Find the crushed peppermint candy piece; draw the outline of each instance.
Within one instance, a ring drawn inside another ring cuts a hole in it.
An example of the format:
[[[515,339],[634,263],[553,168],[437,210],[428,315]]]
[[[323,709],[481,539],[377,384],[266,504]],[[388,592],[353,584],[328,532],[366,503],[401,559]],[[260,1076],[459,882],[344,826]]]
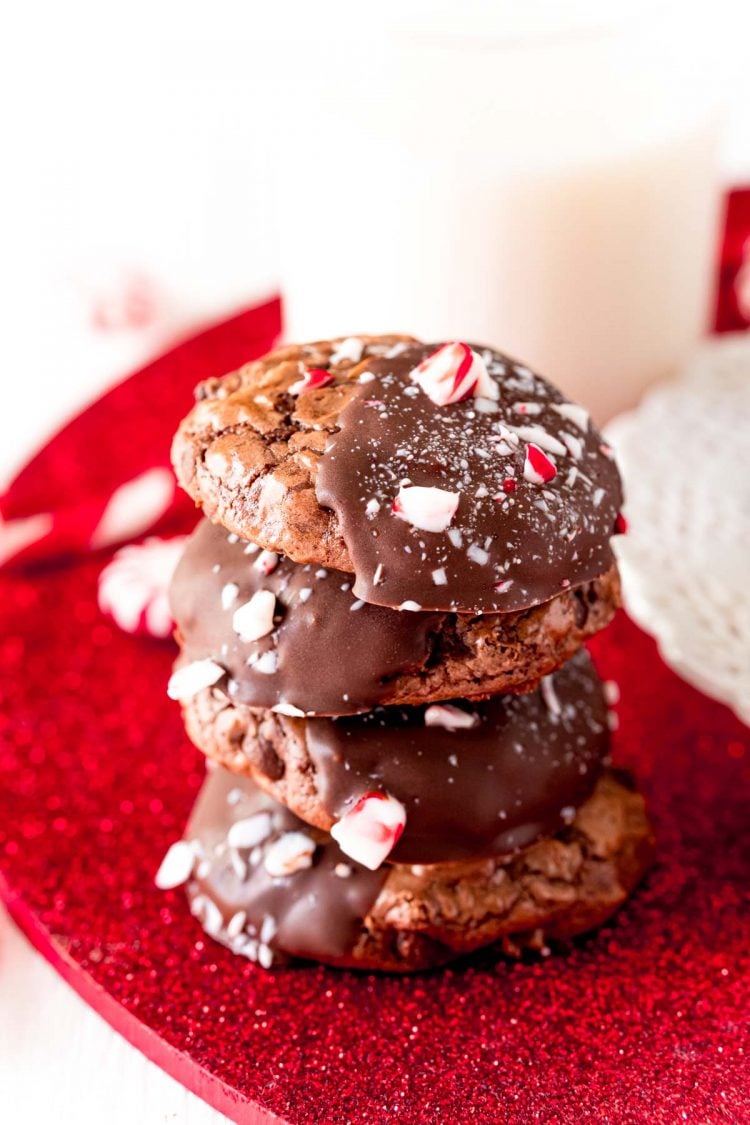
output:
[[[243,932],[247,921],[247,914],[243,909],[234,913],[227,924],[226,929],[227,936],[231,939],[236,938]]]
[[[581,440],[574,435],[565,432],[561,432],[561,438],[565,445],[570,455],[576,460],[580,460],[583,456],[583,444]]]
[[[284,715],[288,717],[305,717],[306,712],[302,710],[290,703],[282,702],[273,706],[271,710],[276,713]]]
[[[398,609],[402,611],[417,612],[421,611],[422,607],[420,603],[412,600],[406,600],[399,605]]]
[[[273,630],[276,599],[272,591],[266,590],[259,590],[252,596],[250,600],[236,609],[233,615],[232,622],[233,629],[244,643],[252,642],[265,636]]]
[[[436,533],[445,531],[449,527],[458,507],[461,494],[434,487],[402,486],[392,505],[393,514],[398,518],[421,530]]]
[[[526,447],[523,474],[525,479],[534,484],[543,484],[553,480],[557,473],[556,465],[542,450],[537,444],[529,443]]]
[[[619,512],[616,518],[615,525],[616,532],[620,534],[625,534],[628,529],[628,524],[626,518],[622,512]]]
[[[365,507],[365,513],[369,518],[373,518],[380,510],[381,506],[378,500],[372,497],[367,503]]]
[[[254,671],[266,675],[272,675],[276,673],[278,669],[278,653],[274,650],[268,650],[256,658],[251,665]]]
[[[446,344],[424,359],[412,372],[411,377],[433,402],[440,406],[459,402],[471,396],[494,400],[499,397],[499,388],[489,375],[484,359],[465,343],[455,342]]]
[[[362,795],[345,815],[331,827],[331,835],[344,853],[370,870],[376,870],[392,851],[402,834],[406,823],[406,812],[401,802],[387,793],[370,792]]]
[[[445,568],[438,568],[432,571],[432,580],[435,585],[440,586],[447,585],[448,582]]]
[[[272,821],[269,813],[264,811],[234,822],[229,829],[227,835],[227,842],[231,848],[251,848],[262,842],[272,833]]]
[[[329,384],[334,381],[334,377],[329,371],[319,368],[303,368],[303,373],[302,378],[293,383],[288,389],[289,393],[294,396],[298,396],[302,394],[319,388]]]
[[[331,365],[339,364],[343,359],[355,364],[360,362],[364,351],[364,344],[362,340],[356,337],[347,337],[339,343],[335,351],[331,356],[329,361]]]
[[[615,706],[620,700],[620,690],[619,685],[616,681],[608,680],[603,682],[602,687],[605,700],[609,706]]]
[[[480,722],[478,714],[467,712],[452,704],[436,704],[428,707],[424,713],[424,723],[426,727],[440,727],[448,731],[467,730],[476,728]]]
[[[566,447],[562,442],[546,431],[543,427],[536,425],[523,426],[516,427],[516,433],[526,442],[533,443],[541,449],[547,452],[561,456],[565,455],[567,451]]]
[[[264,866],[269,875],[275,878],[293,874],[298,871],[311,867],[313,856],[317,846],[314,840],[303,832],[293,831],[283,834],[268,847],[264,859]]]
[[[585,433],[588,429],[590,417],[589,412],[583,407],[577,404],[569,402],[552,403],[550,408],[568,421],[570,421]]]
[[[538,415],[542,412],[543,408],[542,404],[538,402],[516,402],[513,406],[513,411],[516,413],[527,416],[533,416]]]
[[[187,537],[180,536],[170,540],[150,538],[141,544],[127,546],[119,550],[100,574],[98,585],[98,604],[102,612],[111,616],[121,629],[129,633],[145,633],[162,638],[168,637],[174,627],[168,600],[168,589],[174,571],[183,552]]]
[[[223,586],[221,593],[221,604],[223,610],[229,610],[236,600],[239,593],[239,586],[234,583],[228,583]]]
[[[204,689],[217,683],[225,674],[225,668],[209,658],[194,661],[176,670],[170,678],[167,689],[167,693],[170,699],[182,702],[192,698]]]
[[[253,565],[255,569],[260,571],[265,575],[270,575],[277,567],[279,560],[279,555],[275,552],[268,550],[262,550]]]
[[[343,862],[338,862],[334,868],[334,874],[340,878],[347,878],[351,876],[353,872],[353,869],[350,865]]]
[[[471,544],[466,553],[468,558],[475,563],[479,565],[486,565],[489,558],[488,552],[477,544]]]
[[[562,712],[562,708],[554,686],[554,678],[551,674],[541,678],[540,686],[542,697],[551,716],[558,717]]]
[[[187,882],[191,875],[196,861],[196,854],[192,844],[186,841],[178,841],[170,846],[161,863],[154,880],[156,887],[161,890],[170,890],[182,885]]]

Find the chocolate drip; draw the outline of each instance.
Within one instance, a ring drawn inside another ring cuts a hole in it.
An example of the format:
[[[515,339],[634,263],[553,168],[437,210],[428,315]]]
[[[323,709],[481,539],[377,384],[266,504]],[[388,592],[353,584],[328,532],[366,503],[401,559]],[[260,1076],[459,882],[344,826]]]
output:
[[[408,602],[424,609],[514,612],[548,600],[568,586],[577,586],[607,571],[613,560],[610,544],[622,498],[618,471],[598,432],[587,423],[585,430],[554,409],[566,399],[542,378],[495,351],[476,347],[499,389],[498,403],[473,398],[440,407],[410,381],[414,368],[440,344],[408,346],[395,357],[368,360],[368,372],[376,378],[360,386],[339,417],[338,430],[321,458],[316,479],[316,498],[336,513],[355,572],[354,594],[370,603],[397,608]],[[413,485],[460,493],[458,508],[448,531],[425,532],[394,516],[391,507],[404,479]],[[523,477],[526,447],[535,437],[516,433],[526,427],[551,444],[558,475],[541,485]]]
[[[282,703],[306,712],[345,714],[371,709],[384,696],[387,679],[422,666],[430,653],[432,636],[439,631],[444,618],[440,613],[402,614],[358,602],[350,590],[351,576],[309,565],[301,567],[281,557],[270,574],[263,573],[275,560],[205,520],[194,533],[177,568],[170,591],[172,610],[189,659],[213,658],[228,670],[227,692],[235,702],[265,710]],[[234,611],[260,590],[271,590],[277,598],[277,624],[271,633],[257,641],[244,643],[231,626]]]
[[[335,961],[351,951],[361,927],[387,876],[387,867],[373,873],[347,858],[331,839],[311,829],[282,806],[261,792],[251,781],[218,768],[209,773],[187,826],[185,838],[194,842],[200,859],[195,879],[187,887],[192,906],[211,935],[239,953],[264,963],[288,956]],[[264,866],[269,847],[290,832],[301,832],[317,844],[311,866],[280,877],[273,877]],[[254,847],[231,847],[226,839],[233,824],[266,815],[269,833]]]
[[[406,808],[406,828],[389,859],[395,862],[425,864],[508,853],[527,845],[540,836],[557,832],[592,792],[609,745],[606,708],[600,684],[587,653],[582,651],[539,690],[523,696],[501,695],[481,704],[457,703],[462,712],[478,717],[473,729],[450,731],[440,726],[425,726],[425,708],[382,708],[361,717],[337,719],[310,719],[303,724],[307,750],[314,766],[317,793],[326,811],[337,821],[366,791],[385,791],[399,799]]]

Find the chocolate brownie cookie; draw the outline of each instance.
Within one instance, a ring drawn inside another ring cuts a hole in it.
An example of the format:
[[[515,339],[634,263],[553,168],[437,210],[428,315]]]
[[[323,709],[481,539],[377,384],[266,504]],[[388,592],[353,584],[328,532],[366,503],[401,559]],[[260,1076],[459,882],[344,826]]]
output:
[[[582,651],[561,670],[544,681],[540,690],[524,695],[502,695],[474,705],[464,702],[415,708],[384,707],[357,717],[298,719],[271,712],[256,712],[231,704],[220,693],[207,688],[183,706],[188,735],[209,756],[236,773],[244,773],[305,821],[327,832],[369,794],[390,795],[403,807],[404,826],[388,858],[399,863],[431,863],[509,853],[559,829],[591,793],[609,749],[606,705],[600,683],[586,651]]]
[[[508,857],[428,867],[386,866],[372,872],[347,858],[330,838],[307,826],[245,779],[218,769],[209,774],[185,834],[183,852],[166,857],[165,868],[182,868],[170,885],[185,881],[192,911],[211,937],[266,967],[296,958],[312,959],[339,966],[405,972],[430,968],[497,941],[509,953],[578,935],[604,922],[625,900],[652,861],[653,842],[642,798],[631,789],[626,779],[608,770],[568,827]]]
[[[307,713],[343,715],[367,711],[379,704],[411,704],[459,697],[480,699],[499,692],[531,690],[546,675],[569,659],[585,640],[609,622],[619,601],[619,580],[614,567],[601,578],[562,592],[544,604],[515,614],[459,615],[434,612],[405,613],[370,605],[353,596],[351,576],[311,565],[300,565],[247,543],[205,520],[193,535],[173,578],[170,599],[184,654],[188,661],[212,660],[226,670],[220,685],[234,703],[266,710],[278,706]],[[250,641],[242,630],[252,599],[270,590],[269,615],[252,633],[263,632]]]
[[[622,497],[619,476],[611,454],[582,408],[570,403],[548,382],[496,350],[462,344],[420,344],[395,337],[362,338],[283,348],[221,380],[211,380],[198,387],[198,403],[180,427],[172,451],[179,481],[215,523],[296,561],[353,573],[355,596],[391,608],[473,612],[519,612],[605,574],[614,563],[609,540],[616,529]]]

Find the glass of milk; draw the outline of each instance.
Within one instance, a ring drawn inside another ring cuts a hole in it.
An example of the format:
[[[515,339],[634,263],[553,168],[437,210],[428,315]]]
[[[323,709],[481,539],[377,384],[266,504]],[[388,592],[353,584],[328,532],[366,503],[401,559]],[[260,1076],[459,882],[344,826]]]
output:
[[[673,371],[707,325],[719,211],[716,166],[717,114],[696,48],[700,35],[657,26],[658,3],[642,11],[599,15],[597,6],[524,5],[454,4],[441,11],[408,4],[367,28],[345,21],[324,35],[297,25],[297,41],[287,33],[280,83],[275,84],[278,176],[276,193],[288,340],[363,332],[408,332],[433,341],[457,338],[496,345],[557,381],[570,396],[586,401],[599,422],[635,402],[648,385]]]

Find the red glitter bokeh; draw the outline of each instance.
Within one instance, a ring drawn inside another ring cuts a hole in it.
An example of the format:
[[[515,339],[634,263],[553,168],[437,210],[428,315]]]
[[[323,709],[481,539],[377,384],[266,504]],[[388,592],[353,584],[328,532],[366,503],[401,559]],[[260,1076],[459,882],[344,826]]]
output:
[[[682,683],[660,660],[653,643],[623,616],[591,647],[602,674],[621,684],[620,727],[614,737],[616,762],[633,768],[648,799],[658,836],[658,865],[628,905],[602,931],[546,958],[507,963],[489,950],[450,968],[407,979],[340,972],[312,966],[266,972],[209,941],[189,914],[181,892],[157,892],[152,878],[167,845],[179,835],[204,773],[200,756],[186,740],[177,709],[163,693],[173,654],[172,645],[121,634],[96,609],[96,581],[105,556],[89,556],[0,574],[0,889],[13,914],[43,952],[102,1014],[168,1071],[239,1122],[420,1123],[741,1122],[750,1116],[750,1084],[747,1059],[750,997],[750,860],[748,856],[750,733],[728,710]],[[86,492],[96,471],[96,458],[78,451],[96,449],[113,485],[166,456],[166,439],[188,402],[187,385],[237,361],[237,335],[160,361],[82,415],[26,472],[13,514],[28,515],[47,489]],[[184,504],[167,521],[176,531],[191,527],[196,515]]]

